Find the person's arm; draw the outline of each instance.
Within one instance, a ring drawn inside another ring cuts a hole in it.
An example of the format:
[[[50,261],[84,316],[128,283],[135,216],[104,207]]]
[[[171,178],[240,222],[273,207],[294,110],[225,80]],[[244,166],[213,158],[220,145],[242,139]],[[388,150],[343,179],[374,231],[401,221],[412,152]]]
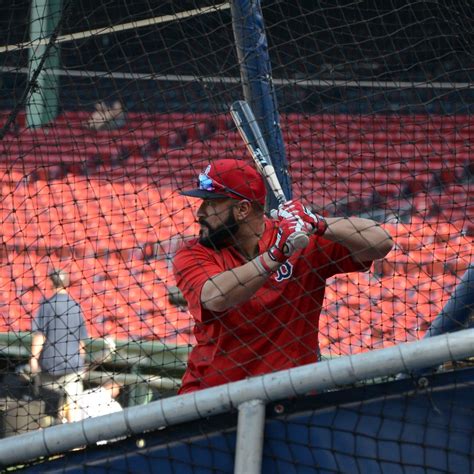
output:
[[[324,234],[324,238],[339,243],[347,248],[350,252],[353,259],[357,262],[361,263],[380,259],[389,253],[393,246],[393,241],[390,235],[376,222],[369,219],[353,217],[347,218],[326,218],[327,228]]]
[[[30,370],[32,374],[36,374],[40,372],[39,362],[39,358],[44,345],[45,337],[42,333],[36,332],[32,336],[31,356],[30,361]]]
[[[264,252],[263,254],[248,262],[243,265],[221,273],[209,279],[204,285],[201,292],[201,301],[204,308],[212,311],[221,312],[229,308],[244,302],[251,298],[263,285],[271,273],[266,271],[259,259],[263,259],[268,268],[273,271],[277,270],[281,263],[273,261],[268,257],[268,252]]]
[[[294,251],[294,247],[288,244],[294,234],[302,231],[302,221],[295,219],[283,219],[279,223],[279,228],[276,240],[269,250],[243,265],[221,273],[214,276],[205,282],[201,291],[201,303],[204,308],[212,311],[221,312],[249,300],[263,285],[270,275],[284,263]]]
[[[85,320],[83,312],[81,306],[78,304],[80,315],[81,324],[79,338],[80,338],[79,349],[79,353],[80,357],[84,362],[85,364],[86,360],[86,341],[88,337],[88,332],[87,332]]]
[[[314,212],[310,209],[306,207],[298,200],[293,200],[281,205],[277,211],[275,211],[275,216],[282,220],[283,216],[290,214],[302,220],[310,234],[314,234],[322,236],[326,239],[340,244],[348,249],[353,260],[358,263],[365,263],[382,258],[393,248],[393,242],[391,236],[375,221],[368,219],[356,217],[344,217],[326,218]]]
[[[79,354],[82,360],[85,361],[86,359],[86,345],[84,340],[82,340],[80,341],[79,350]]]

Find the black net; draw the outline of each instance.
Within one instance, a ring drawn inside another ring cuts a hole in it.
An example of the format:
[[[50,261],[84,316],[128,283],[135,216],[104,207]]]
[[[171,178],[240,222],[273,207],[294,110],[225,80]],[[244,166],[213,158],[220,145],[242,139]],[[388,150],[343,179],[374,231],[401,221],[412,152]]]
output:
[[[155,401],[178,393],[192,347],[208,348],[196,354],[187,387],[192,390],[329,358],[356,354],[421,339],[457,289],[472,281],[473,200],[472,196],[473,20],[470,1],[420,2],[270,1],[262,5],[274,88],[294,197],[328,220],[335,218],[364,219],[367,227],[388,232],[396,245],[367,269],[346,263],[338,246],[321,267],[318,281],[307,280],[270,310],[265,307],[255,320],[239,309],[227,320],[222,318],[224,306],[208,306],[207,321],[196,308],[194,292],[203,281],[185,274],[185,269],[209,271],[208,261],[187,260],[173,273],[175,252],[202,232],[197,220],[200,202],[178,192],[192,188],[211,160],[238,158],[254,166],[228,111],[231,102],[244,98],[229,3],[193,0],[177,2],[127,1],[52,1],[42,4],[16,0],[0,4],[0,181],[1,185],[0,300],[1,393],[2,435],[8,436]],[[196,459],[202,442],[218,460],[209,469],[228,472],[228,451],[233,453],[235,438],[227,434],[230,426],[210,427],[195,445],[183,438],[190,451],[180,467],[208,469]],[[331,472],[372,472],[369,467],[418,468],[417,460],[403,467],[403,454],[394,461],[373,453],[354,469],[340,457],[357,457],[357,449],[339,452],[329,426],[317,432],[335,461],[324,466]],[[123,442],[121,462],[140,457],[146,470],[181,436],[179,429],[165,435],[161,454],[140,449],[140,439]],[[293,297],[319,304],[308,329],[297,326],[306,316],[274,323],[288,307],[300,308]],[[338,432],[377,440],[377,430],[368,436],[357,429],[357,415],[364,425],[371,410],[353,409]],[[447,313],[443,330],[469,327],[469,290],[458,305],[463,315]],[[297,469],[301,457],[278,458],[276,442],[266,451],[268,469]],[[435,446],[423,437],[423,418],[415,421],[421,433],[417,441],[399,436],[389,442],[416,445],[426,457]],[[291,451],[289,437],[295,425],[284,421],[273,439]],[[471,419],[473,409],[456,399],[445,408]],[[291,356],[291,338],[297,339],[309,354]],[[238,267],[227,262],[214,266],[208,277]],[[273,278],[278,283],[292,276],[285,264]],[[311,451],[315,440],[298,440],[298,449]],[[297,422],[310,432],[315,421],[311,416]],[[235,301],[217,285],[216,300]],[[312,453],[302,462],[306,469],[318,465]],[[394,393],[402,393],[408,382],[394,382]],[[436,472],[448,472],[458,465],[448,462]],[[216,349],[227,354],[224,361],[213,359]],[[467,459],[462,448],[452,459]],[[408,417],[393,422],[396,431]],[[168,459],[184,455],[178,448]],[[246,254],[241,264],[257,256]],[[359,225],[352,234],[364,235]],[[377,408],[381,421],[387,414]],[[336,407],[335,418],[345,411]],[[462,426],[460,437],[470,432]]]

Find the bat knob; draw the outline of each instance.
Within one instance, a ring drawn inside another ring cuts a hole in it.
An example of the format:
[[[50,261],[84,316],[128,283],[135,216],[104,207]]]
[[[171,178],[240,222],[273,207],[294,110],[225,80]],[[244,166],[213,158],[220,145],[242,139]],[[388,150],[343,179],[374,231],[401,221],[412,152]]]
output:
[[[296,232],[289,236],[287,243],[295,249],[303,249],[307,247],[309,243],[309,237],[306,233],[302,232]]]

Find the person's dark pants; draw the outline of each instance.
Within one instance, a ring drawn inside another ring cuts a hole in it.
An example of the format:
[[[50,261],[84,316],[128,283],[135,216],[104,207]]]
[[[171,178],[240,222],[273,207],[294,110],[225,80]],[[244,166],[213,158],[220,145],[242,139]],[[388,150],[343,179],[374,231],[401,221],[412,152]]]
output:
[[[36,376],[35,381],[40,398],[44,400],[46,413],[47,414],[57,419],[58,413],[62,406],[67,402],[73,402],[83,391],[82,373],[76,373],[58,376],[46,373],[41,373]]]

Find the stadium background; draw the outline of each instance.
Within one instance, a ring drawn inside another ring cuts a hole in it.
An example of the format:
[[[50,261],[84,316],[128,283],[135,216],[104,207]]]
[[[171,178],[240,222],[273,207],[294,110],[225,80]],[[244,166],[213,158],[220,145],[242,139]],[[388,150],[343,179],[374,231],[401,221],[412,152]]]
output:
[[[126,381],[129,388],[122,402],[131,406],[174,394],[192,341],[192,322],[186,310],[170,303],[167,298],[174,282],[169,263],[179,242],[195,235],[194,203],[179,196],[176,191],[191,184],[208,159],[218,157],[248,157],[228,113],[229,103],[243,96],[229,8],[216,8],[217,2],[165,2],[135,1],[131,2],[65,2],[59,40],[52,49],[59,52],[59,66],[46,71],[47,81],[57,81],[58,98],[50,101],[43,125],[27,129],[29,100],[28,47],[13,47],[29,40],[29,1],[2,2],[1,45],[12,45],[1,50],[1,208],[0,322],[4,379],[26,360],[31,319],[46,290],[46,274],[53,265],[69,269],[75,282],[72,291],[85,311],[92,340],[90,357],[100,359],[104,335],[116,339],[119,350],[91,373],[92,382],[111,375]],[[364,215],[382,222],[396,239],[396,248],[368,274],[334,277],[327,291],[321,322],[321,349],[324,357],[347,355],[422,338],[430,324],[448,300],[471,261],[474,226],[472,222],[472,117],[473,102],[472,13],[467,2],[345,2],[275,1],[262,4],[273,77],[293,192],[327,215]],[[121,99],[127,110],[127,123],[118,130],[95,133],[83,127],[97,101]],[[114,33],[113,26],[139,21],[145,24]],[[209,10],[183,17],[178,14],[209,6]],[[82,38],[69,40],[67,34],[86,31]]]

